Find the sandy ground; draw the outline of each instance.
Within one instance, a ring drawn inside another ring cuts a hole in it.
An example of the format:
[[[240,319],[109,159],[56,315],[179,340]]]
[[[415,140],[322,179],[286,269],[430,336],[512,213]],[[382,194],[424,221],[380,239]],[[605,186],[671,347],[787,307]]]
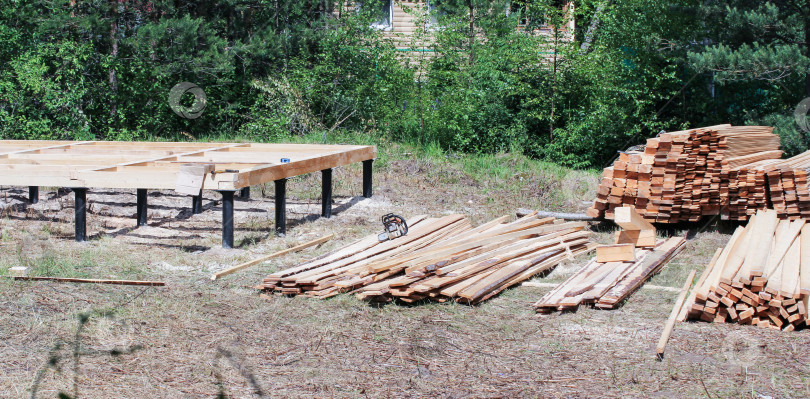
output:
[[[279,297],[261,299],[252,287],[269,273],[332,250],[380,229],[378,218],[389,211],[405,215],[463,213],[477,224],[521,207],[574,211],[583,209],[582,201],[592,198],[592,191],[558,197],[553,190],[575,192],[576,186],[597,184],[595,175],[571,175],[557,182],[539,172],[530,176],[512,176],[513,182],[466,175],[460,167],[404,159],[394,159],[375,173],[375,196],[368,200],[356,196],[361,192],[359,167],[336,169],[334,218],[320,219],[320,176],[297,177],[289,182],[288,236],[274,237],[272,187],[254,188],[251,200],[236,200],[236,249],[220,248],[221,211],[216,193],[207,193],[203,214],[190,214],[190,198],[169,191],[149,193],[149,227],[134,228],[135,191],[90,190],[87,243],[73,242],[73,193],[43,187],[40,204],[28,205],[24,188],[0,187],[0,275],[12,266],[25,265],[36,275],[163,280],[168,286],[155,288],[30,282],[0,279],[0,398],[55,397],[61,392],[83,398],[201,398],[225,393],[233,397],[371,398],[652,397],[730,397],[775,398],[810,397],[810,332],[783,333],[746,326],[693,323],[677,324],[664,361],[655,361],[654,348],[677,293],[642,289],[617,311],[601,311],[585,308],[573,313],[537,316],[530,306],[551,288],[516,287],[481,305],[437,304],[371,306],[346,295],[327,300]],[[649,283],[678,288],[692,267],[701,272],[715,250],[729,239],[712,226],[696,225],[670,232],[690,234],[689,245]],[[259,265],[212,283],[209,273],[331,233],[339,237],[320,247]],[[540,282],[560,282],[586,261],[582,258],[562,264]],[[595,238],[607,242],[610,231],[595,225]]]

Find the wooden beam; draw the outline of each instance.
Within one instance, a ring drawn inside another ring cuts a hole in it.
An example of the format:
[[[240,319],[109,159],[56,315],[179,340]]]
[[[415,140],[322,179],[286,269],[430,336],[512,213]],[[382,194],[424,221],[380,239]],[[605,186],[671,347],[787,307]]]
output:
[[[615,208],[614,222],[622,228],[626,230],[651,230],[655,231],[655,227],[647,221],[635,211],[634,207],[628,206]]]
[[[189,195],[198,195],[203,188],[206,175],[214,170],[215,165],[211,164],[185,164],[181,166],[177,175],[175,191]]]

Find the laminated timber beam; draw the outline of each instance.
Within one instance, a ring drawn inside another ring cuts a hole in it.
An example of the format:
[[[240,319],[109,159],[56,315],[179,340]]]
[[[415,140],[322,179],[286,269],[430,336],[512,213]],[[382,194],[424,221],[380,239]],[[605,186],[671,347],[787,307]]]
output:
[[[372,163],[376,156],[375,146],[334,145],[226,143],[134,142],[1,140],[0,140],[0,185],[29,186],[29,200],[34,204],[38,197],[38,187],[71,187],[77,195],[76,214],[76,241],[86,240],[86,190],[96,188],[137,190],[136,226],[145,226],[147,218],[147,190],[173,189],[177,188],[177,177],[182,165],[195,164],[213,165],[213,172],[204,174],[200,194],[192,196],[192,214],[202,212],[202,190],[212,190],[223,194],[223,247],[233,246],[233,196],[238,190],[242,199],[249,199],[250,186],[273,182],[276,186],[276,234],[286,234],[286,181],[291,177],[321,171],[324,178],[322,216],[331,217],[332,177],[331,170],[336,167],[362,162],[363,177],[362,192],[363,197],[371,197]]]

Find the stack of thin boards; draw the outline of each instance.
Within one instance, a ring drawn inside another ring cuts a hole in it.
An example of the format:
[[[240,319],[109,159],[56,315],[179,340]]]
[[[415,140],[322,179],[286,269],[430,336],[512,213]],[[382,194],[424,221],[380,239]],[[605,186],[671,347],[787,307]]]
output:
[[[774,209],[756,212],[745,227],[739,226],[726,246],[718,252],[697,283],[680,315],[680,319],[698,319],[711,322],[734,322],[790,331],[807,325],[808,295],[810,291],[810,226],[803,220],[779,220]]]
[[[722,214],[724,219],[742,221],[746,220],[757,211],[769,208],[776,210],[780,219],[787,219],[810,218],[810,190],[808,190],[807,171],[810,166],[810,152],[806,152],[785,160],[774,159],[760,161],[735,169],[730,173],[729,196],[728,208]]]
[[[459,302],[475,304],[487,299],[512,286],[554,267],[561,261],[593,249],[596,245],[589,240],[590,233],[585,222],[565,222],[551,218],[539,218],[532,214],[506,224],[505,216],[474,228],[463,215],[451,215],[435,219],[422,216],[408,220],[409,230],[407,235],[389,241],[379,242],[377,235],[369,236],[335,252],[273,274],[264,279],[262,289],[280,294],[325,298],[346,292],[355,292],[358,298],[370,301],[389,301],[396,299],[409,303],[425,299],[440,301],[455,300]]]
[[[591,304],[600,309],[614,309],[619,306],[646,281],[654,275],[682,249],[686,241],[683,237],[674,237],[661,241],[653,248],[646,249],[636,248],[636,255],[634,261],[620,262],[599,262],[594,258],[566,281],[560,284],[533,305],[538,313],[551,313],[555,311],[572,311],[584,304]]]
[[[769,197],[773,206],[781,218],[797,219],[799,218],[810,219],[810,191],[808,187],[807,170],[810,166],[810,151],[808,151],[783,161],[765,166],[768,179]]]
[[[772,133],[773,127],[719,125],[685,131],[665,133],[648,140],[643,150],[623,152],[612,166],[605,169],[594,204],[587,212],[589,216],[597,218],[612,218],[614,209],[626,205],[632,206],[649,221],[664,223],[673,223],[681,221],[698,221],[703,215],[718,215],[728,206],[732,172],[760,161],[780,158],[782,153],[779,149],[779,137]],[[752,193],[752,199],[764,199],[764,188],[764,184],[759,184],[763,191]],[[765,183],[761,175],[758,183]]]

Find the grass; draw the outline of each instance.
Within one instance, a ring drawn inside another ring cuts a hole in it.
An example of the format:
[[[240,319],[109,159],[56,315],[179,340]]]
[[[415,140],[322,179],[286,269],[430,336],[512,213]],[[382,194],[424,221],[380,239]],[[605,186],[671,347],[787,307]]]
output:
[[[71,242],[71,206],[47,208],[53,201],[44,191],[40,219],[21,212],[8,212],[0,222],[0,275],[13,265],[26,264],[38,275],[165,280],[168,286],[161,288],[22,282],[0,279],[0,397],[29,397],[33,374],[44,369],[38,397],[56,397],[59,392],[72,393],[73,359],[70,344],[56,351],[62,371],[45,367],[56,343],[74,343],[80,314],[93,314],[82,327],[81,347],[95,355],[82,357],[78,375],[79,397],[217,397],[220,387],[234,397],[257,397],[251,375],[266,397],[689,397],[810,397],[810,365],[804,349],[810,342],[808,332],[780,333],[743,326],[700,323],[678,323],[663,362],[654,361],[654,346],[677,293],[641,289],[615,312],[583,308],[577,312],[537,317],[530,306],[550,288],[516,287],[476,307],[456,303],[370,306],[347,294],[327,300],[279,297],[262,299],[250,288],[268,274],[335,249],[380,229],[378,218],[382,213],[427,214],[464,213],[477,224],[521,208],[582,211],[596,188],[598,172],[569,170],[511,153],[464,157],[435,148],[389,143],[369,136],[331,136],[330,142],[361,142],[378,144],[373,199],[347,203],[361,191],[359,166],[335,169],[335,216],[330,220],[306,217],[319,212],[320,178],[317,174],[290,180],[288,222],[292,224],[287,238],[272,237],[272,187],[255,190],[251,202],[236,201],[237,241],[247,244],[231,251],[219,248],[219,209],[214,196],[207,197],[205,213],[185,219],[175,217],[188,203],[165,194],[150,200],[167,213],[153,215],[148,228],[133,230],[127,211],[89,214],[90,243]],[[679,288],[691,268],[701,272],[717,247],[729,238],[711,227],[696,234],[702,226],[688,226],[671,234],[695,233],[687,247],[649,283]],[[339,236],[325,245],[250,268],[212,283],[210,272],[330,233]],[[562,263],[540,282],[559,282],[571,275],[588,257]],[[131,200],[132,193],[89,193],[113,201]],[[609,243],[610,227],[595,228],[594,239]],[[143,347],[133,353],[125,352],[135,344]],[[319,142],[320,136],[300,139]]]

